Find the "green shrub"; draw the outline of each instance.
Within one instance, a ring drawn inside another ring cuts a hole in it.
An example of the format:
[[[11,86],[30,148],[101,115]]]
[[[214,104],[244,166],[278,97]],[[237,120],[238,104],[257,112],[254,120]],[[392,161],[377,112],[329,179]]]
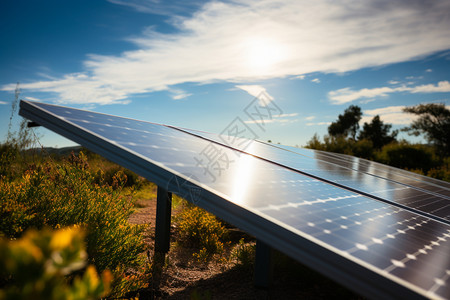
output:
[[[255,258],[255,250],[256,248],[254,244],[251,244],[245,243],[244,238],[240,239],[238,244],[234,247],[231,253],[231,257],[235,260],[238,265],[248,268],[253,266]]]
[[[373,144],[370,140],[362,139],[363,140],[359,140],[352,145],[352,155],[363,158],[368,159],[373,159],[375,150],[374,149]]]
[[[443,164],[437,167],[433,168],[428,171],[427,176],[429,176],[438,179],[450,182],[450,157],[447,158],[443,160]]]
[[[420,145],[414,144],[414,145],[404,142],[399,143],[394,143],[384,146],[381,151],[378,155],[377,160],[383,163],[396,167],[406,169],[420,169],[425,173],[436,165],[436,161],[433,156],[433,152],[430,148]]]
[[[104,271],[100,279],[94,266],[90,265],[86,269],[86,253],[83,240],[84,235],[80,228],[75,227],[53,231],[46,229],[40,232],[29,230],[18,240],[10,241],[4,238],[0,239],[0,275],[5,283],[0,292],[0,299],[99,299],[108,293],[111,280],[111,275],[109,271]]]
[[[355,141],[351,139],[348,139],[342,136],[336,137],[325,135],[322,143],[317,135],[314,135],[312,139],[307,142],[306,148],[344,154],[350,155],[354,155],[360,157],[368,159],[372,159],[374,155],[374,149],[373,144],[371,141],[363,139],[364,140]]]
[[[21,180],[11,181],[4,179],[0,179],[0,235],[10,238],[20,237],[26,229],[31,228],[39,229],[45,227],[57,228],[76,224],[86,229],[85,240],[90,263],[94,264],[99,271],[110,269],[115,277],[113,293],[122,293],[128,284],[122,280],[130,268],[141,268],[146,261],[140,254],[146,249],[142,239],[142,234],[145,229],[144,225],[132,225],[128,223],[128,218],[133,211],[133,205],[131,198],[120,196],[120,188],[123,184],[125,178],[120,173],[113,177],[112,185],[96,185],[84,155],[81,152],[79,156],[72,155],[70,159],[58,165],[48,162],[41,165],[32,167],[26,171]]]
[[[14,177],[16,172],[15,173],[14,162],[16,161],[16,157],[19,155],[19,151],[17,147],[13,144],[7,143],[3,143],[5,144],[0,144],[0,178],[5,178],[10,179]]]
[[[143,185],[144,179],[140,177],[135,173],[129,170],[114,164],[113,164],[107,168],[103,170],[98,170],[94,175],[94,183],[99,185],[103,185],[107,184],[109,185],[113,185],[116,174],[120,173],[123,174],[123,178],[125,179],[123,183],[123,187],[132,187],[138,191]]]
[[[176,220],[180,237],[180,243],[186,246],[195,248],[200,250],[194,254],[198,261],[205,262],[215,254],[221,255],[224,251],[224,242],[227,237],[228,233],[227,229],[213,215],[198,207],[191,205],[186,205],[181,212],[177,215]]]

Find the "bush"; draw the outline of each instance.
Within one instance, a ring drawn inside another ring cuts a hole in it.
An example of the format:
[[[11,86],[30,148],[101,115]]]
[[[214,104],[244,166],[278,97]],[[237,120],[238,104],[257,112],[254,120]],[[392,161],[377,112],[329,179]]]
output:
[[[223,255],[224,249],[224,241],[227,237],[228,233],[227,229],[211,214],[200,208],[192,205],[186,205],[176,218],[176,221],[178,225],[178,231],[180,235],[180,243],[186,246],[195,248],[200,250],[194,254],[198,261],[205,262],[215,254]]]
[[[122,293],[127,285],[122,279],[129,268],[141,267],[144,262],[141,254],[146,249],[142,239],[142,234],[145,229],[144,225],[132,225],[128,223],[128,218],[132,212],[133,206],[131,199],[120,195],[120,188],[123,184],[125,178],[120,174],[114,175],[112,185],[96,185],[84,155],[81,152],[79,156],[72,155],[70,159],[58,165],[48,162],[38,166],[32,166],[23,176],[20,180],[11,181],[4,179],[0,179],[0,235],[10,238],[20,237],[26,229],[33,228],[40,229],[44,227],[56,228],[73,225],[79,225],[86,230],[85,242],[90,263],[94,264],[99,271],[110,269],[115,277],[113,293]]]
[[[0,291],[0,299],[98,299],[108,294],[111,278],[110,271],[104,271],[100,279],[93,265],[86,267],[86,254],[83,240],[84,234],[77,226],[70,228],[57,230],[53,232],[47,229],[40,232],[29,230],[19,240],[9,241],[5,239],[0,239],[0,275],[5,284]]]
[[[253,267],[255,258],[255,252],[256,248],[254,244],[248,244],[245,243],[243,238],[238,241],[240,242],[234,247],[234,248],[231,253],[232,258],[236,261],[237,264],[241,266],[246,268],[250,268]]]
[[[16,172],[15,171],[14,165],[13,165],[19,153],[18,147],[14,145],[9,143],[4,143],[6,144],[0,144],[0,178],[3,178],[10,179],[14,177]]]
[[[372,159],[374,155],[374,151],[373,143],[370,141],[365,139],[357,141],[340,136],[336,137],[328,136],[324,136],[324,140],[322,143],[317,135],[314,135],[312,139],[307,142],[306,148],[344,154],[350,155],[354,155],[360,157],[368,159]]]
[[[450,157],[449,157],[445,159],[444,160],[442,165],[435,168],[433,168],[428,171],[427,176],[429,176],[438,179],[450,182]]]
[[[407,169],[420,169],[425,173],[436,165],[436,161],[433,156],[433,152],[430,148],[420,145],[412,145],[405,142],[400,143],[394,143],[384,146],[379,154],[377,160],[388,165],[400,168]]]
[[[123,183],[123,187],[132,187],[137,190],[138,190],[142,187],[145,180],[137,175],[137,174],[129,170],[114,164],[104,170],[98,170],[94,175],[94,183],[101,185],[113,185],[117,173],[123,174],[124,181]]]

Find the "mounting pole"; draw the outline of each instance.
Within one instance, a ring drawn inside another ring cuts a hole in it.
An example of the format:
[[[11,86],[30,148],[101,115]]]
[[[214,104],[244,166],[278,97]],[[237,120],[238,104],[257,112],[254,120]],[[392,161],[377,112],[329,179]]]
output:
[[[172,194],[163,188],[159,186],[157,188],[157,209],[156,213],[155,236],[155,250],[153,262],[153,273],[152,280],[153,288],[158,289],[160,284],[162,269],[164,265],[165,261],[165,254],[167,254],[170,248],[170,235],[171,213]]]
[[[254,285],[258,288],[268,289],[271,285],[273,276],[272,251],[271,247],[263,242],[257,239],[256,243],[255,260],[254,281]]]

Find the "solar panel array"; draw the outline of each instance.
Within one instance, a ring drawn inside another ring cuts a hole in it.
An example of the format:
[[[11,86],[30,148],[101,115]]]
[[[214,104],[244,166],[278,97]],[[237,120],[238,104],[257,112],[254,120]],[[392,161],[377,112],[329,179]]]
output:
[[[220,136],[70,108],[22,100],[20,114],[138,173],[159,185],[182,196],[253,235],[258,239],[354,290],[369,297],[398,298],[450,298],[450,215],[449,184],[367,161],[345,156],[310,150],[271,145],[228,136]]]

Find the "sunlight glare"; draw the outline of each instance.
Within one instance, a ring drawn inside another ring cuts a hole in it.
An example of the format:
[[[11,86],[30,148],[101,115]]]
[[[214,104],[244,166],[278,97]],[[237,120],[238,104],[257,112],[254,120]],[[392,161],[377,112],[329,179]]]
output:
[[[254,157],[248,155],[242,154],[239,160],[238,168],[234,177],[233,183],[232,200],[237,204],[242,204],[245,200],[248,193],[248,188],[250,185],[251,180],[253,176],[254,170]]]
[[[256,73],[270,74],[274,66],[279,63],[285,60],[287,55],[286,47],[275,39],[256,37],[246,39],[243,44],[244,54],[244,59],[246,67],[252,70]]]

